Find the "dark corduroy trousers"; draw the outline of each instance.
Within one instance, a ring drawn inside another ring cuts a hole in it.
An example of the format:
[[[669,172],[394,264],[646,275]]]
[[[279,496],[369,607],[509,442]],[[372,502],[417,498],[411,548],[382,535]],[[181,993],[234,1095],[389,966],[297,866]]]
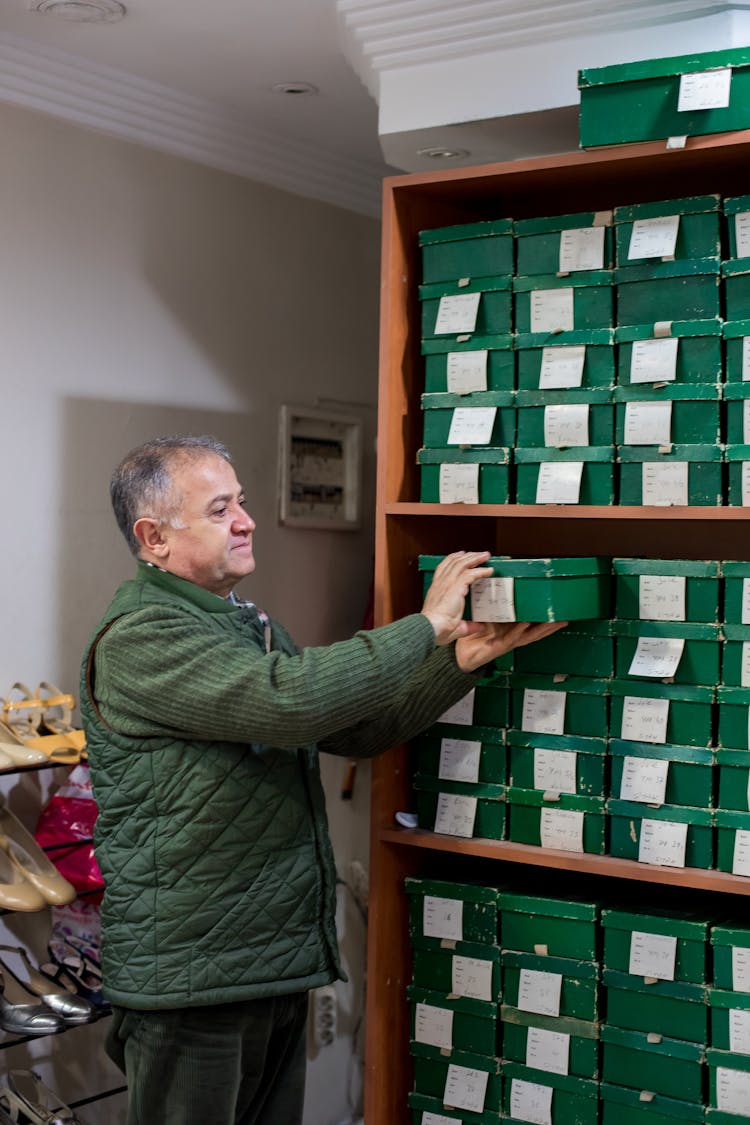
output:
[[[126,1074],[128,1085],[128,1125],[301,1125],[305,1082],[307,992],[270,998],[208,1007],[146,1011],[115,1007],[106,1045],[107,1053]]]

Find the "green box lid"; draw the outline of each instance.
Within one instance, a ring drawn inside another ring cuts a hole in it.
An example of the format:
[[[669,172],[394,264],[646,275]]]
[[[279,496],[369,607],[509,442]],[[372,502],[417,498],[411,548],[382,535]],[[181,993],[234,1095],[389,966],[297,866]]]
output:
[[[704,942],[707,937],[709,923],[703,919],[698,919],[684,912],[649,914],[606,908],[601,912],[601,925],[605,928],[628,931],[646,932],[664,936],[675,936],[683,939]]]
[[[471,352],[485,350],[496,351],[511,350],[513,346],[513,336],[509,334],[477,335],[467,333],[465,340],[462,335],[459,339],[445,338],[424,339],[420,342],[422,355],[435,355],[467,351]]]
[[[721,563],[721,570],[724,578],[741,578],[750,577],[750,561],[740,560],[726,560]],[[744,448],[740,446],[735,448]]]
[[[601,1029],[601,1041],[632,1050],[643,1051],[652,1054],[701,1063],[705,1061],[705,1045],[660,1036],[658,1042],[654,1042],[647,1032],[623,1029],[610,1025],[604,1025]]]
[[[506,741],[508,745],[531,749],[538,747],[546,749],[557,749],[571,752],[593,754],[599,756],[605,754],[607,749],[607,739],[573,734],[553,735],[522,731],[514,728],[507,731]]]
[[[440,1061],[446,1066],[451,1065],[459,1065],[470,1069],[474,1069],[494,1075],[500,1075],[502,1068],[502,1064],[500,1059],[479,1054],[461,1049],[451,1049],[450,1058],[446,1057]],[[409,1046],[409,1055],[430,1059],[434,1059],[436,1048],[419,1042],[411,1039]]]
[[[538,1013],[524,1011],[503,1003],[500,1010],[502,1022],[518,1026],[539,1028],[586,1039],[595,1040],[600,1037],[600,1025],[598,1021],[588,1021],[569,1016],[548,1016]]]
[[[515,464],[545,462],[560,462],[579,461],[597,463],[613,462],[615,458],[614,446],[582,446],[565,448],[547,447],[517,447],[512,451]]]
[[[720,318],[714,318],[691,320],[679,320],[663,322],[669,325],[668,337],[684,337],[720,336],[722,332],[722,322]],[[655,338],[653,324],[641,324],[643,325],[621,326],[615,329],[615,339],[616,343],[622,343]]]
[[[464,293],[507,291],[511,289],[511,278],[509,274],[501,277],[481,277],[464,282],[450,281],[420,284],[418,290],[419,300],[437,299],[446,296]]]
[[[750,257],[744,257],[725,260],[721,266],[721,275],[726,278],[728,277],[741,276],[750,273]]]
[[[500,888],[483,885],[462,883],[443,880],[415,877],[406,877],[404,881],[405,892],[410,895],[421,896],[430,896],[480,904],[497,905],[500,893]]]
[[[418,238],[420,246],[505,234],[512,234],[513,228],[513,219],[500,219],[496,220],[469,223],[425,230],[418,232]]]
[[[536,407],[559,404],[608,404],[612,401],[610,388],[577,388],[542,390],[517,390],[516,395],[516,404],[519,408],[524,407]]]
[[[579,979],[592,980],[598,980],[600,967],[598,962],[589,961],[501,949],[501,959],[503,968],[527,969],[558,974]]]
[[[600,696],[606,696],[609,692],[610,680],[573,676],[568,676],[562,681],[551,675],[525,674],[513,674],[511,687],[513,691],[528,689],[556,691],[577,694],[586,694]]]
[[[672,701],[679,701],[695,703],[712,703],[715,699],[715,689],[710,686],[673,684],[660,682],[651,684],[647,681],[640,681],[613,679],[609,682],[610,694],[614,696],[636,696],[650,698],[666,698]],[[748,689],[748,702],[750,702],[750,689]]]
[[[476,1016],[482,1018],[497,1019],[497,1006],[495,1002],[437,992],[410,984],[407,988],[407,998],[410,1003],[424,1003],[454,1011]]]
[[[716,688],[717,694],[717,701],[720,705],[745,706],[750,706],[750,688],[727,686],[721,685]]]
[[[709,1066],[718,1067],[727,1067],[733,1069],[745,1071],[750,1071],[750,1055],[743,1055],[727,1051],[712,1047],[708,1047],[706,1055],[706,1060]],[[738,1115],[738,1123],[744,1118]]]
[[[517,1062],[508,1060],[503,1062],[502,1069],[504,1077],[508,1079],[518,1078],[532,1082],[543,1082],[544,1085],[582,1097],[593,1099],[598,1099],[599,1085],[598,1081],[534,1069]]]
[[[500,910],[563,919],[596,922],[599,914],[598,903],[570,898],[563,899],[518,893],[513,891],[503,890],[499,897]]]
[[[423,410],[434,409],[452,409],[460,406],[485,407],[509,407],[514,405],[514,391],[475,391],[466,396],[451,392],[430,392],[421,394],[421,405]]]
[[[656,1093],[650,1102],[641,1101],[641,1090],[617,1086],[602,1082],[600,1086],[600,1098],[613,1104],[627,1106],[635,1113],[647,1115],[653,1113],[692,1122],[702,1123],[704,1119],[704,1106],[665,1097]]]
[[[717,809],[715,813],[715,823],[717,828],[725,828],[735,830],[750,830],[750,812],[745,812],[738,810]]]
[[[721,210],[720,196],[716,194],[689,197],[649,202],[638,204],[619,206],[614,209],[614,220],[615,224],[632,222],[643,219],[670,216],[677,214],[682,215],[698,213],[717,212]],[[634,68],[639,64],[632,64]]]
[[[658,759],[700,765],[714,765],[714,750],[711,748],[684,746],[672,744],[646,743],[613,738],[609,741],[609,753],[615,756],[627,756]]]
[[[687,73],[699,72],[716,68],[738,67],[750,64],[750,47],[741,47],[638,61],[580,70],[578,81],[579,89],[593,86],[624,82],[628,83],[644,79],[665,77]]]
[[[448,1118],[445,1113],[445,1108],[442,1099],[423,1094],[417,1091],[410,1091],[407,1096],[408,1108],[423,1112],[420,1121],[425,1121],[425,1114],[431,1113],[436,1120],[442,1119],[460,1124],[464,1122],[474,1125],[498,1125],[498,1113],[492,1110],[480,1113],[472,1113],[467,1117],[465,1111],[457,1110],[451,1110]],[[457,1113],[462,1115],[456,1118]]]
[[[543,216],[514,221],[514,231],[517,236],[525,236],[588,227],[611,226],[613,218],[612,211],[590,212],[549,216]]]
[[[595,575],[609,575],[609,559],[601,557],[527,558],[513,558],[509,556],[492,556],[482,565],[493,569],[494,576],[511,576],[517,578],[547,578]],[[445,556],[435,555],[419,555],[417,568],[421,571],[433,571]]]
[[[510,465],[511,453],[510,449],[501,447],[479,447],[463,448],[455,446],[447,447],[421,448],[417,454],[417,463],[422,465],[426,464],[459,463],[470,463],[500,465]]]
[[[735,1009],[750,1010],[750,993],[743,993],[711,987],[709,990],[709,1003],[712,1008],[727,1010],[728,1009]]]
[[[616,636],[634,637],[659,637],[711,641],[718,642],[720,638],[720,625],[710,623],[682,621],[678,622],[641,619],[616,619],[614,623],[614,631]]]
[[[666,456],[674,461],[701,462],[720,462],[722,458],[722,447],[718,445],[688,444],[672,444],[668,453],[659,453],[657,447],[649,446],[629,446],[621,445],[617,447],[617,462],[622,463],[651,462],[663,461]]]
[[[593,329],[577,329],[556,333],[543,332],[539,333],[517,333],[514,339],[514,346],[516,350],[548,347],[567,346],[594,345],[611,346],[614,342],[615,330],[611,328],[597,328]]]
[[[750,769],[750,750],[746,749],[739,749],[723,747],[718,747],[715,751],[717,765],[731,766]]]
[[[722,630],[724,639],[728,641],[741,641],[743,642],[750,641],[750,625],[744,624],[723,623]]]
[[[612,567],[614,575],[651,575],[680,576],[702,578],[719,578],[720,565],[718,561],[670,560],[631,558],[612,558]],[[748,564],[748,574],[750,574],[750,564]]]
[[[714,827],[714,814],[712,810],[687,806],[663,805],[656,807],[639,803],[622,800],[618,798],[608,798],[607,803],[607,813],[611,816],[621,816],[638,820],[647,819],[679,823],[702,827]],[[747,815],[750,823],[750,814]]]
[[[725,321],[723,324],[722,331],[724,338],[734,338],[743,337],[750,334],[750,319],[739,319],[741,320]]]
[[[443,779],[427,774],[416,772],[413,781],[414,789],[422,792],[449,793],[474,797],[499,802],[504,802],[506,798],[506,787],[500,784],[485,782],[465,782]]]
[[[723,386],[724,393],[723,397],[727,400],[736,400],[743,401],[750,398],[750,381],[744,381],[735,383],[728,383]]]
[[[606,969],[602,971],[602,982],[606,987],[656,996],[662,996],[674,999],[680,999],[707,1005],[707,987],[689,982],[657,980],[648,984],[644,984],[644,978],[617,970]]]
[[[614,271],[610,270],[595,270],[591,271],[576,271],[569,274],[561,275],[555,274],[513,278],[513,289],[514,293],[540,290],[572,287],[604,287],[613,285]]]
[[[605,798],[578,794],[556,793],[554,799],[546,798],[545,791],[512,786],[507,789],[507,801],[513,805],[538,808],[553,806],[562,810],[588,812],[604,816],[605,812]]]
[[[742,462],[750,459],[750,445],[740,444],[729,444],[724,447],[724,454],[726,462]]]
[[[720,267],[718,259],[712,258],[682,259],[670,261],[639,265],[618,266],[614,271],[614,280],[616,284],[623,284],[683,277],[706,275],[716,275],[717,286],[719,281],[719,271]],[[748,264],[750,269],[750,260]]]
[[[715,402],[721,396],[719,386],[711,384],[679,384],[671,382],[660,386],[657,392],[650,388],[645,393],[643,384],[621,386],[617,386],[612,389],[612,398],[615,403],[624,403],[634,401],[693,401],[698,400]],[[748,397],[750,397],[750,382],[748,385]]]
[[[750,948],[750,926],[743,924],[726,923],[712,926],[710,932],[710,940],[713,945],[736,945],[746,948]]]
[[[725,215],[735,215],[750,210],[750,194],[739,195],[741,196],[726,197],[723,201],[723,210]]]

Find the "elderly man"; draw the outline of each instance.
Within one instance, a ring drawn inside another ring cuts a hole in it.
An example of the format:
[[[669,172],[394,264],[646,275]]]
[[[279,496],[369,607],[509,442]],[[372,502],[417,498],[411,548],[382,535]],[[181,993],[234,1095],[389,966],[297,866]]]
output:
[[[462,620],[465,597],[473,581],[488,574],[486,552],[458,552],[439,565],[421,612],[330,646],[298,650],[282,627],[233,593],[235,585],[254,570],[253,524],[226,448],[213,438],[169,437],[153,440],[129,453],[112,476],[111,495],[117,522],[138,562],[137,575],[119,588],[89,644],[84,660],[81,697],[94,789],[99,808],[95,847],[106,885],[102,915],[104,985],[115,1012],[107,1050],[128,1075],[130,1125],[293,1125],[300,1121],[304,1085],[306,992],[341,976],[335,929],[335,872],[319,775],[318,751],[368,757],[415,735],[472,687],[475,671],[512,647],[544,635],[557,626],[479,625]]]

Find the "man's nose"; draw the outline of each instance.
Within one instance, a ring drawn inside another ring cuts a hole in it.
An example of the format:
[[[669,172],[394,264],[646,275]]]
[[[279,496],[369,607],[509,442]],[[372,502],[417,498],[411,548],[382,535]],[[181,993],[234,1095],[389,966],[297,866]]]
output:
[[[246,510],[239,505],[235,511],[233,521],[233,526],[237,529],[244,531],[253,532],[255,529],[255,522]]]

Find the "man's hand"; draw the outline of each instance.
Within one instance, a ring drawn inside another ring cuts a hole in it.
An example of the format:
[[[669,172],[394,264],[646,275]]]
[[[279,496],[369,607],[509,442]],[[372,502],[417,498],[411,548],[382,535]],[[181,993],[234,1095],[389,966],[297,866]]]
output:
[[[446,556],[437,566],[421,612],[429,619],[435,632],[436,644],[440,646],[446,645],[457,638],[480,632],[486,627],[480,623],[463,620],[466,597],[471,586],[477,579],[491,577],[493,573],[492,568],[480,566],[490,557],[490,552],[465,552],[461,551]]]
[[[564,627],[568,622],[539,623],[515,622],[513,623],[485,623],[480,625],[481,630],[458,638],[456,644],[456,660],[460,669],[465,672],[471,672],[513,649],[539,640]]]

